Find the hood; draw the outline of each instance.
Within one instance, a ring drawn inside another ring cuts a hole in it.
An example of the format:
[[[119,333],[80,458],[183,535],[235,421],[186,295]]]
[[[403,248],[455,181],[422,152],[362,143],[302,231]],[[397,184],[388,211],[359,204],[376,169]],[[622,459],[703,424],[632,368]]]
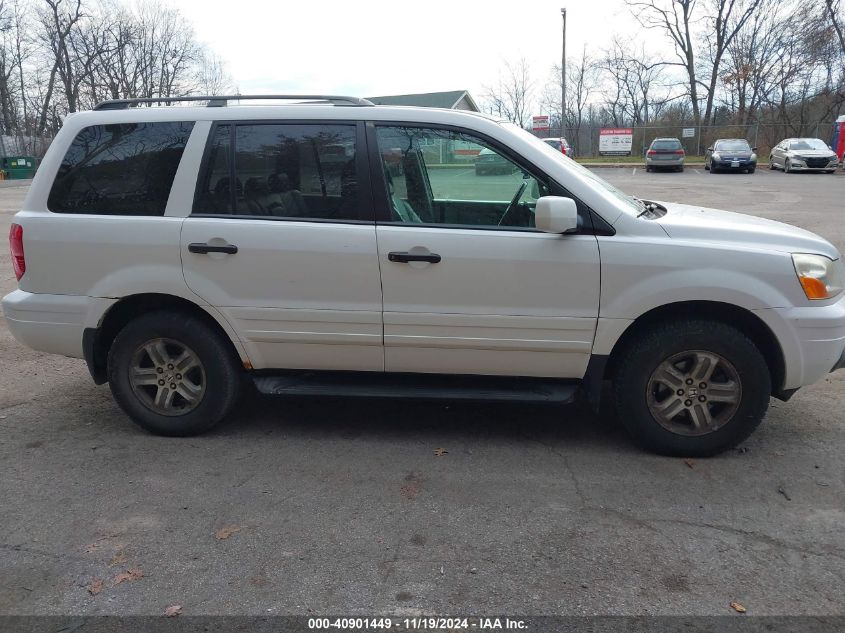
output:
[[[827,149],[822,150],[789,150],[787,154],[793,157],[830,157],[835,155],[834,151]]]
[[[840,258],[839,253],[831,243],[816,234],[788,224],[744,214],[680,204],[660,202],[667,209],[667,213],[654,221],[660,224],[671,238],[701,241],[732,242],[750,247],[791,253],[796,252],[824,254],[832,259]]]

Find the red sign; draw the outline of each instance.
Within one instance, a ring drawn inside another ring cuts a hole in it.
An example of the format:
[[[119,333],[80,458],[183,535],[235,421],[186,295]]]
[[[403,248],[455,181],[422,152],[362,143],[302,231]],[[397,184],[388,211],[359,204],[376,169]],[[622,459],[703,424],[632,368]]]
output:
[[[633,129],[631,128],[600,128],[600,135],[633,135]]]
[[[549,115],[536,115],[532,117],[532,127],[533,131],[547,131],[549,128]]]

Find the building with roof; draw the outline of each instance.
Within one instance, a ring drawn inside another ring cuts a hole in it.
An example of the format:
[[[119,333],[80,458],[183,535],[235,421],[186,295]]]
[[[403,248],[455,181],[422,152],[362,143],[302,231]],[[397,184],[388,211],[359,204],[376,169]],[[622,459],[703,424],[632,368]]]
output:
[[[368,97],[368,100],[377,105],[388,105],[442,108],[479,112],[480,109],[466,90],[451,91],[411,94]]]

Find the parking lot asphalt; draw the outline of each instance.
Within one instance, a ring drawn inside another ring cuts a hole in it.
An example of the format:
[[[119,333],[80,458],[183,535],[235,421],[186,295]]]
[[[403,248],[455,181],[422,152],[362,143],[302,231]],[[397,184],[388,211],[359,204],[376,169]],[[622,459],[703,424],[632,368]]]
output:
[[[350,399],[258,398],[244,405],[223,428],[203,437],[187,439],[154,438],[132,425],[113,403],[108,388],[92,384],[83,361],[36,353],[14,341],[0,318],[0,614],[161,614],[169,605],[181,604],[183,614],[409,614],[732,614],[731,601],[740,602],[752,614],[845,614],[845,413],[845,370],[799,392],[788,404],[773,400],[767,419],[743,447],[711,459],[687,460],[647,455],[632,446],[616,422],[578,405],[559,406],[398,402]],[[712,176],[694,168],[683,174],[646,174],[640,169],[603,169],[601,175],[635,195],[746,211],[815,230],[845,251],[845,176],[769,174]],[[9,183],[0,189],[0,228],[4,233],[27,188]],[[0,257],[0,291],[16,287],[8,258]]]

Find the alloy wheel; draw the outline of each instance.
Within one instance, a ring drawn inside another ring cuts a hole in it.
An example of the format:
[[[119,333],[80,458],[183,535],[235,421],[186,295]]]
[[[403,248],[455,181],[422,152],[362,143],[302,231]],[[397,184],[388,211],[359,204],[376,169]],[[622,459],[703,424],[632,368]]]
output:
[[[647,386],[647,402],[650,413],[661,426],[672,433],[687,436],[699,436],[713,433],[730,421],[738,409],[742,396],[742,385],[737,370],[731,362],[716,353],[699,350],[692,350],[675,354],[661,363],[650,376]]]
[[[205,369],[197,354],[184,344],[172,339],[164,338],[155,338],[147,341],[138,347],[132,356],[129,374],[129,382],[136,397],[148,408],[158,414],[168,416],[184,415],[197,407],[202,400],[206,389],[206,380]]]

